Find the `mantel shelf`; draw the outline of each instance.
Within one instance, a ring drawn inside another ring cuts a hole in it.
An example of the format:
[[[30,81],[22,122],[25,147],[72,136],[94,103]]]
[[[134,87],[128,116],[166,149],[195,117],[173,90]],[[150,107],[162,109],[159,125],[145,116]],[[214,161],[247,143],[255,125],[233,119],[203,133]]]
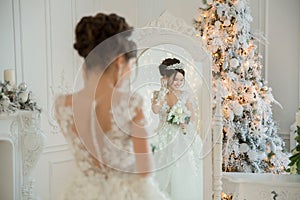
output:
[[[273,174],[243,173],[223,173],[223,191],[227,194],[233,194],[233,200],[256,199],[265,200],[273,199],[274,195],[278,196],[278,199],[283,199],[294,200],[299,199],[300,195],[300,190],[299,192],[300,184],[300,175],[277,174]]]

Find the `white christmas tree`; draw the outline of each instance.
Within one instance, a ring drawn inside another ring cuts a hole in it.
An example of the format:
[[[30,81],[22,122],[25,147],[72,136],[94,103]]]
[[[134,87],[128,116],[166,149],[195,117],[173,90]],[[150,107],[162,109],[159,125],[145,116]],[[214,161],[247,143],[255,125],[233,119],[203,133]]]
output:
[[[272,112],[271,103],[276,102],[271,92],[271,88],[266,85],[261,74],[262,68],[261,57],[257,52],[257,47],[253,36],[250,31],[250,23],[252,19],[249,6],[247,0],[212,0],[210,1],[204,1],[204,5],[199,10],[199,18],[195,20],[195,26],[208,50],[212,55],[212,75],[213,73],[214,102],[216,99],[216,82],[220,80],[222,87],[222,107],[224,128],[223,129],[223,171],[254,172],[265,172],[280,173],[284,172],[289,162],[287,154],[283,152],[284,143],[277,133],[278,125],[274,121],[272,117]]]

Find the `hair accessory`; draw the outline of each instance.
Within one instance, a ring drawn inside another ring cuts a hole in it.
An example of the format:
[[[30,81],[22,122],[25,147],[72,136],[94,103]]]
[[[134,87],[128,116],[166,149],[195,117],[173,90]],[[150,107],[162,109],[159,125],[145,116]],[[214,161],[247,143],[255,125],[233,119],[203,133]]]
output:
[[[172,65],[167,66],[166,70],[177,69],[184,69],[184,65],[181,63],[177,63]]]

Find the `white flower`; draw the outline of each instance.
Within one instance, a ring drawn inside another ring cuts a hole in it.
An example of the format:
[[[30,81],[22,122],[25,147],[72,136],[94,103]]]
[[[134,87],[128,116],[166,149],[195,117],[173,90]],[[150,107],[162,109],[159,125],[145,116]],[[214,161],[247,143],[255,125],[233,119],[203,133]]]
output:
[[[177,114],[182,114],[183,113],[183,109],[180,107],[178,107],[176,111]]]
[[[222,22],[218,21],[216,22],[215,23],[215,27],[218,29],[220,29],[221,23]]]
[[[248,152],[249,148],[249,146],[245,143],[241,143],[239,147],[239,152],[243,153]]]
[[[235,68],[239,65],[239,61],[235,58],[234,58],[230,60],[230,67]]]
[[[187,117],[190,117],[190,111],[186,108],[185,104],[184,106],[181,102],[179,102],[175,104],[170,111],[167,117],[167,119],[170,123],[175,124],[184,123]]]
[[[227,20],[224,21],[224,26],[228,26],[232,23],[229,22],[231,21],[227,19]]]

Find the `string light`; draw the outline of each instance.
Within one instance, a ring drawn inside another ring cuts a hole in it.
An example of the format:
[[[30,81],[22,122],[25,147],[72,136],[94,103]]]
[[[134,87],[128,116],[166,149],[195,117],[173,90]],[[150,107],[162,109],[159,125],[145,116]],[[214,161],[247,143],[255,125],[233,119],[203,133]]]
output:
[[[244,24],[249,24],[248,10],[246,7],[248,5],[245,0],[235,1],[214,0],[210,8],[202,10],[203,16],[197,24],[202,32],[202,40],[212,54],[213,62],[213,90],[215,95],[217,91],[216,86],[216,80],[221,80],[223,92],[222,111],[226,120],[224,120],[224,135],[230,135],[230,137],[225,137],[223,142],[232,145],[224,145],[223,153],[224,152],[223,162],[224,171],[244,171],[248,170],[264,172],[274,172],[283,171],[282,166],[286,166],[283,160],[279,160],[280,166],[274,165],[270,159],[266,160],[258,156],[265,147],[257,146],[250,143],[252,153],[258,155],[252,155],[254,161],[249,159],[247,153],[241,154],[233,150],[238,147],[240,142],[256,141],[263,137],[271,141],[276,139],[280,141],[276,135],[276,127],[268,128],[270,124],[274,125],[272,118],[272,111],[270,105],[272,101],[268,87],[263,86],[261,74],[262,66],[260,62],[261,57],[256,51],[256,47],[253,41],[253,37],[250,33],[249,26],[244,26]],[[235,113],[241,113],[233,110],[240,106],[244,114],[235,116]],[[236,5],[241,1],[244,8],[236,12]],[[238,65],[234,62],[229,62],[233,59],[238,59]],[[264,118],[259,116],[264,112]],[[226,8],[230,8],[229,15]],[[263,123],[269,121],[271,123]],[[273,160],[277,158],[273,156]],[[225,9],[220,11],[219,9]]]

